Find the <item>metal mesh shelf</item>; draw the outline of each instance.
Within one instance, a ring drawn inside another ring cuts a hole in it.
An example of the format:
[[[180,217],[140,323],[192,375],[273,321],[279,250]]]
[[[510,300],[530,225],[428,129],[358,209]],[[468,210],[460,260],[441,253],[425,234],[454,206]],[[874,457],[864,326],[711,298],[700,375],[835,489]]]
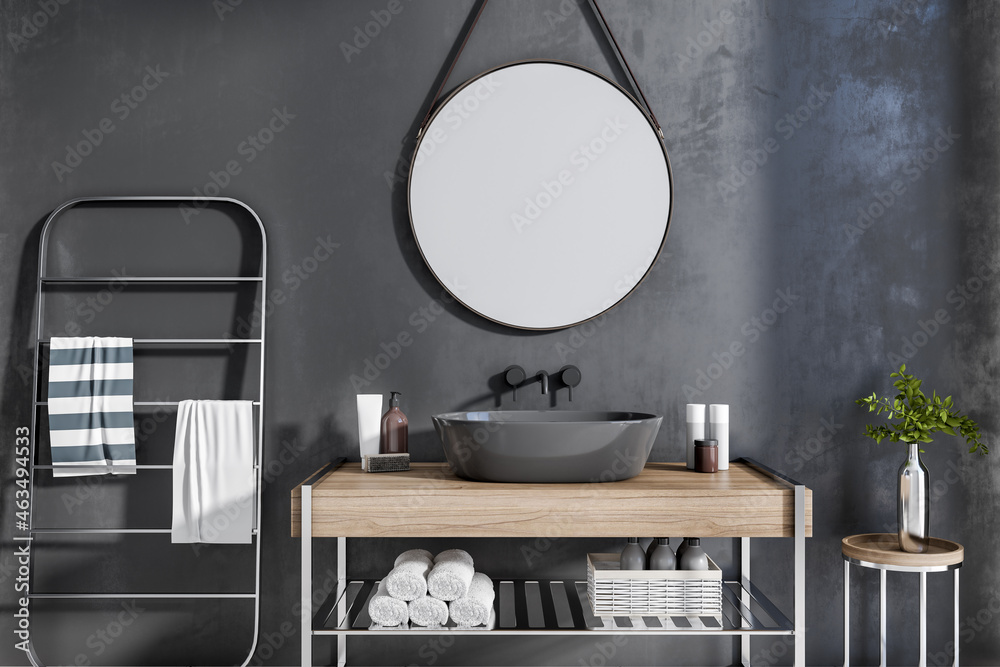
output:
[[[367,610],[369,601],[377,589],[378,580],[353,580],[340,585],[319,608],[313,619],[313,635],[342,635],[440,633],[444,632],[467,635],[556,635],[589,632],[601,634],[630,633],[664,635],[794,635],[792,624],[751,582],[724,582],[723,611],[720,622],[719,617],[595,616],[591,610],[585,581],[535,580],[498,580],[494,582],[496,594],[491,625],[472,628],[458,628],[451,622],[446,626],[428,628],[414,627],[385,628],[373,625]]]

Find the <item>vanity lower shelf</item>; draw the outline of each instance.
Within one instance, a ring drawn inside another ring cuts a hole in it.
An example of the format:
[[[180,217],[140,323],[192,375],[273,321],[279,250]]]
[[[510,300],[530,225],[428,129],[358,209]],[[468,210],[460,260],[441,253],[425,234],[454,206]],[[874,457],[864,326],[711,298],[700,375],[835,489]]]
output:
[[[670,635],[793,635],[793,624],[751,583],[748,590],[736,581],[723,582],[723,608],[720,622],[719,617],[595,616],[590,608],[586,582],[554,580],[498,580],[494,583],[496,594],[493,617],[489,626],[465,628],[452,625],[432,627],[388,628],[373,625],[367,610],[371,598],[377,589],[378,580],[351,580],[335,589],[313,617],[312,635],[417,635],[440,634],[508,636],[521,635],[565,635],[583,632],[602,634],[632,633]]]

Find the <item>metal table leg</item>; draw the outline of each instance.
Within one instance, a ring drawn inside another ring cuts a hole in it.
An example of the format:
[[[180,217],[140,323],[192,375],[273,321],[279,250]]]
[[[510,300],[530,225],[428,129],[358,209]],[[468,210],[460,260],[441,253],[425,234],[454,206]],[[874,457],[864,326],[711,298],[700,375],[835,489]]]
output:
[[[748,582],[751,576],[750,567],[750,538],[744,537],[741,540],[741,578]],[[750,642],[750,636],[745,634],[741,636],[741,664],[745,667],[751,667]],[[741,601],[749,610],[751,602],[747,583],[743,583],[743,590],[741,594]]]
[[[794,663],[795,667],[806,667],[805,637],[806,631],[805,616],[805,485],[795,484],[795,501],[794,515],[795,519],[794,550],[795,569],[794,574],[794,606],[795,618],[794,622],[795,642],[795,650]]]
[[[954,569],[954,606],[953,610],[954,628],[954,656],[953,667],[958,667],[959,663],[959,600],[959,569]]]
[[[850,606],[849,602],[850,588],[850,562],[846,560],[844,562],[844,667],[849,667],[850,663]]]
[[[919,628],[919,643],[920,647],[919,662],[919,667],[926,667],[926,572],[919,572],[920,579],[919,598],[920,607]]]
[[[346,556],[346,537],[337,537],[337,563],[338,587],[342,590],[346,590],[347,577]],[[337,663],[338,667],[346,667],[347,661],[347,635],[343,633],[337,634]],[[338,624],[342,623],[346,616],[346,595],[344,595],[338,603],[340,607],[337,612]]]
[[[301,543],[300,601],[301,605],[301,667],[312,667],[312,619],[313,615],[311,590],[312,584],[312,518],[311,485],[304,484],[301,488],[301,517],[300,521]]]
[[[880,667],[887,667],[887,650],[886,646],[887,640],[887,634],[886,629],[887,625],[886,602],[886,578],[887,574],[886,570],[880,569]]]

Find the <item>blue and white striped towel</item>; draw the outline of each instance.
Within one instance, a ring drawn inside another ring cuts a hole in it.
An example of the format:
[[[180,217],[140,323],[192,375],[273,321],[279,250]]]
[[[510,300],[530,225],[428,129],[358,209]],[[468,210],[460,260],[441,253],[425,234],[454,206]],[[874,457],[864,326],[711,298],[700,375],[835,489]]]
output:
[[[136,462],[133,411],[133,342],[131,338],[103,337],[53,337],[50,342],[48,406],[53,472],[55,477],[103,474],[134,474]]]

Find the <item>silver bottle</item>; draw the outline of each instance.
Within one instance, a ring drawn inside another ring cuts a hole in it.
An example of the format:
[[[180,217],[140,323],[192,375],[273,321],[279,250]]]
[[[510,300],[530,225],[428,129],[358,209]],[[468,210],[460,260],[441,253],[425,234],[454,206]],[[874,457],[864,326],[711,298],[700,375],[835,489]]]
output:
[[[669,545],[669,538],[657,538],[655,542],[657,546],[653,549],[651,549],[647,565],[648,569],[653,570],[673,570],[677,569],[677,565],[675,553]]]
[[[708,570],[709,568],[707,555],[700,545],[700,538],[687,538],[688,546],[681,557],[679,569],[686,570]]]
[[[919,444],[910,442],[908,456],[899,470],[898,501],[898,537],[901,550],[912,553],[922,553],[928,550],[929,542],[929,479],[928,470],[919,458]]]
[[[638,538],[634,537],[630,537],[620,556],[620,570],[645,570],[646,560],[645,554],[638,542]]]

